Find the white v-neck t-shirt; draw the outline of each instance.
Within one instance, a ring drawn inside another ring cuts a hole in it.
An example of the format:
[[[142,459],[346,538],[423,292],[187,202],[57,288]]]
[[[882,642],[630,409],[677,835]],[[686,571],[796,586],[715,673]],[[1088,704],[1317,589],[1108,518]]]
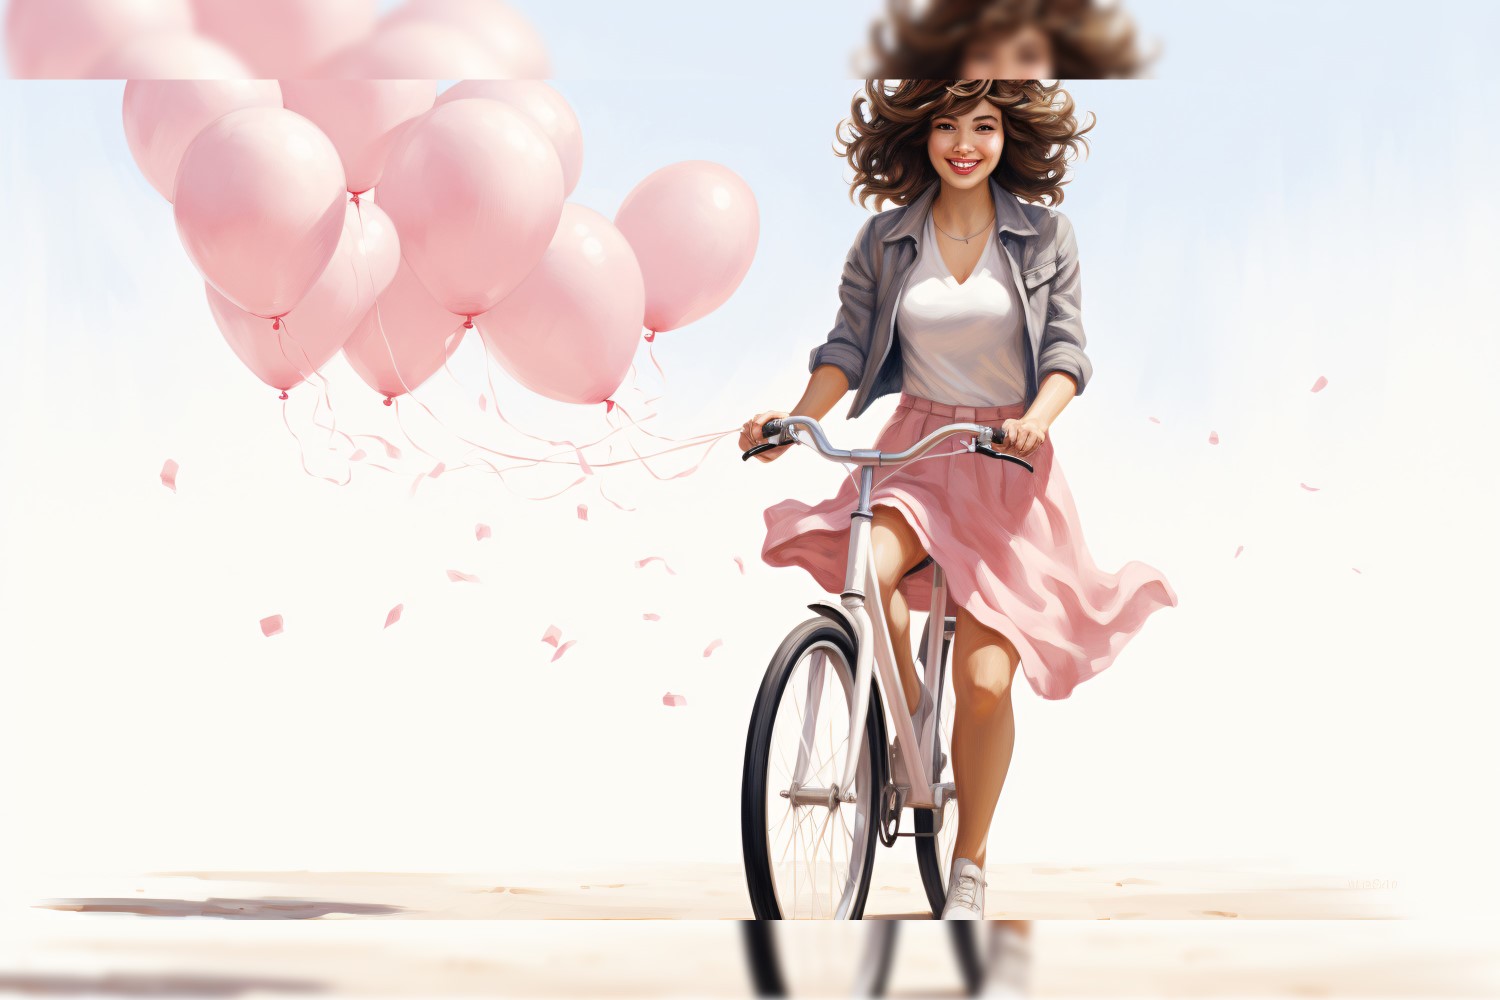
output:
[[[1026,391],[1027,349],[1023,307],[996,232],[990,231],[984,252],[971,275],[961,284],[949,270],[940,253],[930,212],[924,227],[918,258],[909,274],[897,308],[897,326],[903,365],[903,390],[917,396],[952,405],[991,407],[1023,403]]]

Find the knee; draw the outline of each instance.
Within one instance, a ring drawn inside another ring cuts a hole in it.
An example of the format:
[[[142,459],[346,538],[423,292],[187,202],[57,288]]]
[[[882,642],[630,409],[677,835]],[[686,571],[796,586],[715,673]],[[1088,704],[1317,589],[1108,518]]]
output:
[[[971,713],[982,718],[988,717],[1009,707],[1013,672],[999,656],[980,657],[981,662],[974,664],[962,683],[955,674],[955,694],[959,703],[966,705]]]

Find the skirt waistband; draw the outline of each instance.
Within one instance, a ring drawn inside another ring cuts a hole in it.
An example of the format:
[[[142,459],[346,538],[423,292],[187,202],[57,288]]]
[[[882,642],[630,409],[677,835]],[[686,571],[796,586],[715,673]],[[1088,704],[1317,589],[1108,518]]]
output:
[[[955,422],[970,422],[983,424],[1000,419],[1020,416],[1026,411],[1026,404],[1019,403],[987,407],[981,407],[947,404],[919,397],[902,391],[896,408],[906,408],[919,412],[925,412]]]

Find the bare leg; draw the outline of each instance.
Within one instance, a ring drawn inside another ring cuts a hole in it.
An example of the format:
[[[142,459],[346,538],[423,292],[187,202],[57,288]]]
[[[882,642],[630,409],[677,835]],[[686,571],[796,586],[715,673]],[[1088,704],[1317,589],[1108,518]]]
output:
[[[1011,761],[1015,739],[1015,724],[1011,697],[1012,679],[1020,656],[1006,637],[980,624],[961,606],[958,611],[952,658],[955,695],[955,714],[953,728],[953,766],[959,816],[953,856],[969,858],[984,868],[988,834],[994,811]]]
[[[920,682],[916,668],[910,635],[910,614],[906,599],[898,590],[897,585],[904,574],[927,555],[919,540],[901,513],[888,505],[872,505],[872,553],[886,618],[908,710],[915,714],[920,698]]]

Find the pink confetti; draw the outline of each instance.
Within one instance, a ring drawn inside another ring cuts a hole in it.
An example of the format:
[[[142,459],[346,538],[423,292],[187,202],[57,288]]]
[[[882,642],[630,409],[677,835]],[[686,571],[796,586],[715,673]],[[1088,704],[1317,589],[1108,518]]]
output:
[[[489,525],[482,523],[478,523],[475,527],[476,540],[481,541],[491,537],[492,533]]]
[[[1244,548],[1243,544],[1237,548],[1233,558],[1238,558]]]
[[[479,582],[479,577],[452,569],[448,569],[446,574],[451,582]]]
[[[175,460],[169,459],[164,464],[160,474],[161,482],[175,493],[175,485],[177,473],[179,469],[178,463]]]
[[[487,406],[488,402],[487,397],[482,393],[478,398],[478,405],[481,411],[487,411]]]
[[[655,613],[643,613],[643,619],[649,621],[660,621],[660,615]]]
[[[1315,492],[1320,490],[1321,488],[1310,486],[1304,482],[1299,484],[1304,490]]]
[[[686,701],[685,696],[668,692],[662,698],[663,704],[670,707],[680,707],[686,705]]]
[[[431,478],[438,478],[446,469],[445,463],[439,461],[427,475]]]
[[[722,639],[715,638],[705,649],[703,655],[705,658],[710,656],[714,650],[722,646],[723,642]]]
[[[575,448],[575,452],[579,465],[581,471],[588,475],[592,475],[593,471],[580,449]]]
[[[1217,445],[1219,442],[1219,437],[1215,431],[1211,431],[1208,438],[1208,443],[1212,445]]]
[[[1147,418],[1154,423],[1159,424],[1162,422],[1155,416],[1151,416]]]
[[[550,625],[547,629],[541,641],[549,643],[555,647],[557,647],[562,634],[556,625]]]
[[[1323,376],[1319,376],[1313,385],[1310,391],[1315,393],[1320,391],[1327,386],[1327,379]]]
[[[733,561],[737,564],[742,575],[746,572],[744,563],[741,557],[736,556]]]
[[[588,509],[586,504],[579,504],[577,508],[577,515],[578,519],[586,521],[588,520]]]
[[[282,633],[283,629],[283,618],[281,614],[277,614],[261,619],[259,623],[264,636],[268,637]]]
[[[1360,569],[1353,567],[1350,568],[1356,573],[1362,575],[1362,571]]]
[[[368,456],[363,449],[357,449],[349,455],[349,460],[352,462],[357,462],[362,460]]]
[[[570,640],[560,646],[554,654],[550,662],[554,662],[564,654],[569,648],[575,644],[576,640]]]
[[[392,459],[397,459],[401,457],[401,452],[399,448],[390,442],[382,438],[376,438],[383,443],[388,457]]]
[[[639,568],[643,567],[649,563],[655,561],[661,561],[668,574],[677,575],[666,562],[664,558],[659,556],[652,556],[638,561],[634,564]]]
[[[384,627],[387,628],[393,624],[400,620],[404,605],[398,604],[389,611],[386,619]]]

